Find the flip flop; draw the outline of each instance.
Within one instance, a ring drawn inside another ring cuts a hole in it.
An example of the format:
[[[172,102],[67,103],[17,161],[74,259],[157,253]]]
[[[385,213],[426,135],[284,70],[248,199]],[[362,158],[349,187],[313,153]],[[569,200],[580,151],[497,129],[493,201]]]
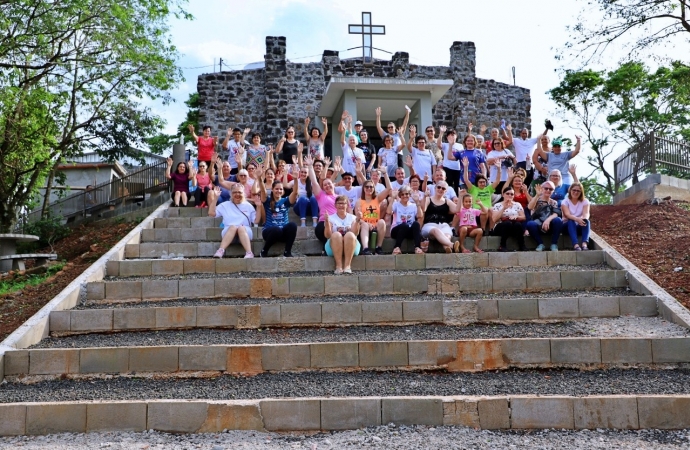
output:
[[[415,250],[415,254],[422,254],[424,253],[422,249],[420,247],[416,247]]]
[[[467,249],[463,249],[462,252],[463,253],[471,253],[471,251]]]
[[[393,255],[398,255],[402,253],[399,247],[396,247],[392,252]]]
[[[485,252],[481,249],[476,249],[475,252],[478,253],[483,253]]]

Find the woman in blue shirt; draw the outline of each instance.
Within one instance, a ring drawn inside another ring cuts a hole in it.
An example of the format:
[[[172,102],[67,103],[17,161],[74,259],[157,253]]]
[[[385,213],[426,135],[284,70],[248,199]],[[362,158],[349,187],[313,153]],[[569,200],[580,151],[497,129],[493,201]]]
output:
[[[283,184],[279,181],[274,181],[271,187],[271,192],[268,196],[265,186],[261,177],[259,177],[259,186],[261,198],[261,204],[258,208],[263,208],[265,215],[265,223],[262,232],[262,236],[264,240],[264,246],[260,253],[260,257],[267,257],[270,247],[277,242],[285,242],[284,257],[292,257],[291,251],[297,232],[297,225],[289,221],[288,213],[290,209],[296,202],[298,190],[294,188],[289,197],[283,198],[284,191]]]

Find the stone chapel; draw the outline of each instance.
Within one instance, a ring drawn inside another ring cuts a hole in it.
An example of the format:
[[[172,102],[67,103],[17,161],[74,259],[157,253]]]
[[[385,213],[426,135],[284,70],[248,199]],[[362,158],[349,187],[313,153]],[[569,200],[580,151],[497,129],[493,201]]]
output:
[[[276,144],[289,125],[295,127],[297,139],[303,139],[303,119],[309,115],[314,126],[323,126],[315,117],[328,117],[329,134],[325,148],[327,155],[334,156],[341,153],[337,128],[343,110],[348,110],[355,120],[361,120],[371,137],[378,138],[375,126],[375,107],[382,106],[382,122],[402,123],[406,104],[412,109],[409,122],[421,130],[431,124],[438,129],[440,125],[456,128],[460,137],[464,136],[469,122],[475,123],[474,133],[478,133],[480,124],[496,128],[502,119],[509,120],[515,129],[530,128],[530,91],[525,88],[475,77],[476,49],[473,42],[454,42],[450,48],[450,66],[426,66],[411,64],[407,52],[396,52],[390,60],[374,59],[365,63],[362,58],[340,59],[338,51],[325,50],[320,62],[296,63],[286,60],[286,38],[268,36],[266,40],[265,65],[257,68],[199,75],[197,88],[200,100],[200,126],[210,125],[214,136],[223,136],[229,127],[249,128],[262,134],[264,144]]]

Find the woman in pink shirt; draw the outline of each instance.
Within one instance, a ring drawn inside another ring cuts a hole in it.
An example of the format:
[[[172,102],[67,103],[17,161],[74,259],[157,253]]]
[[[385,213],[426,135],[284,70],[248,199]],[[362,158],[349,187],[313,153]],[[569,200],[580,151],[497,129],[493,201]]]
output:
[[[198,172],[192,170],[193,175],[192,182],[196,189],[193,194],[195,199],[195,208],[207,207],[207,194],[213,187],[210,174],[207,171],[208,164],[204,161],[199,161],[198,166],[199,167]]]
[[[325,244],[328,240],[325,235],[325,214],[332,215],[337,213],[335,187],[333,181],[329,178],[325,178],[319,182],[313,168],[314,159],[310,156],[306,156],[304,161],[309,171],[309,177],[311,181],[312,194],[316,199],[318,205],[319,213],[318,222],[314,231],[318,240]],[[351,212],[351,208],[348,207],[348,212]]]

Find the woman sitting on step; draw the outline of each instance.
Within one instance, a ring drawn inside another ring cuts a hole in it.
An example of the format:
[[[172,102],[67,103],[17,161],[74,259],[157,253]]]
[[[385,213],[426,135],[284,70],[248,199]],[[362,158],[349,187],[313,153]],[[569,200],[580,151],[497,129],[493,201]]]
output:
[[[192,177],[192,173],[190,169],[191,163],[189,165],[184,162],[179,162],[174,173],[171,174],[171,170],[173,162],[172,158],[168,157],[167,159],[166,178],[173,181],[173,201],[175,207],[183,206],[187,206],[189,194],[189,181]]]
[[[277,242],[285,242],[284,257],[292,257],[291,250],[295,240],[297,231],[297,225],[289,221],[288,215],[290,207],[296,202],[297,196],[297,189],[294,190],[289,197],[283,197],[284,189],[282,183],[278,181],[274,181],[271,190],[270,195],[267,195],[266,188],[261,177],[258,178],[261,203],[256,208],[264,210],[262,215],[265,219],[265,223],[262,232],[262,236],[264,240],[264,246],[260,253],[260,257],[267,257],[270,247]]]
[[[303,165],[299,170],[298,178],[289,182],[287,187],[298,194],[294,207],[294,211],[300,218],[300,226],[305,228],[307,213],[312,217],[312,224],[315,228],[318,222],[319,210],[318,203],[313,193],[311,181],[309,178],[309,169]]]
[[[334,191],[334,182],[329,178],[322,179],[320,185],[313,168],[314,159],[307,155],[304,160],[308,170],[312,188],[312,195],[316,197],[319,210],[319,220],[314,231],[316,236],[319,241],[325,244],[328,238],[325,235],[325,218],[326,214],[335,214],[336,210],[335,202],[337,196]]]
[[[507,251],[507,241],[508,237],[512,237],[516,239],[518,243],[519,251],[527,250],[524,243],[524,231],[523,224],[525,220],[525,213],[520,203],[514,201],[515,193],[514,188],[508,186],[502,192],[503,201],[496,203],[491,210],[492,217],[494,225],[493,232],[494,235],[500,236],[500,246],[498,251],[504,252]]]
[[[581,183],[577,182],[570,185],[567,198],[561,204],[563,222],[572,244],[575,251],[588,250],[588,244],[590,229],[590,224],[589,220],[590,214],[590,204],[585,195],[584,188]],[[581,235],[581,244],[578,244],[578,235]]]
[[[411,193],[411,188],[406,185],[401,188],[396,194],[395,190],[389,198],[389,204],[387,214],[392,215],[392,220],[391,237],[395,239],[395,247],[392,253],[395,255],[403,253],[400,248],[405,238],[414,240],[415,253],[420,255],[424,253],[421,247],[421,227],[418,220],[422,219],[424,214],[422,210],[421,201],[416,204],[410,201]]]
[[[256,221],[256,213],[254,207],[245,199],[244,190],[241,184],[238,183],[231,186],[230,190],[231,194],[231,201],[225,202],[217,206],[217,200],[221,192],[219,186],[208,193],[208,198],[209,208],[208,215],[211,217],[223,217],[223,224],[222,237],[219,249],[214,253],[214,258],[222,258],[229,245],[235,243],[240,243],[245,250],[245,254],[244,258],[254,258],[251,247],[252,228]]]
[[[448,184],[444,181],[440,181],[435,186],[434,195],[422,200],[424,215],[424,224],[421,230],[422,237],[427,238],[433,238],[442,245],[446,253],[458,252],[460,246],[460,242],[452,242],[453,231],[451,225],[454,215],[458,210],[456,203],[446,198],[445,194],[448,188]]]
[[[207,171],[208,163],[205,161],[199,161],[198,166],[198,171],[192,170],[193,177],[192,182],[193,186],[196,187],[194,194],[196,208],[202,208],[207,206],[207,195],[210,190],[213,189],[213,185],[211,175]]]
[[[530,235],[537,241],[538,245],[535,251],[543,251],[545,248],[541,235],[543,233],[551,233],[551,238],[550,251],[558,251],[558,240],[563,227],[563,223],[561,218],[562,214],[561,210],[556,201],[551,198],[555,188],[554,182],[548,181],[537,187],[538,195],[533,198],[529,205],[531,212],[531,219],[525,226]]]
[[[351,266],[351,262],[353,257],[358,255],[361,249],[361,245],[356,237],[359,232],[361,221],[361,212],[356,216],[347,212],[349,205],[349,201],[348,197],[344,195],[340,195],[335,199],[336,213],[332,215],[325,211],[324,220],[324,233],[327,240],[325,246],[325,251],[328,256],[333,256],[335,260],[335,274],[352,273]]]
[[[381,256],[383,252],[382,246],[386,231],[386,224],[380,214],[380,203],[387,198],[391,189],[390,179],[389,178],[385,166],[381,169],[384,174],[384,178],[387,186],[377,194],[376,191],[376,183],[372,180],[366,180],[362,187],[361,198],[357,200],[355,208],[356,214],[361,214],[362,219],[359,236],[363,247],[362,255],[371,255],[372,251],[370,248],[370,238],[375,240],[375,246],[374,253]]]

